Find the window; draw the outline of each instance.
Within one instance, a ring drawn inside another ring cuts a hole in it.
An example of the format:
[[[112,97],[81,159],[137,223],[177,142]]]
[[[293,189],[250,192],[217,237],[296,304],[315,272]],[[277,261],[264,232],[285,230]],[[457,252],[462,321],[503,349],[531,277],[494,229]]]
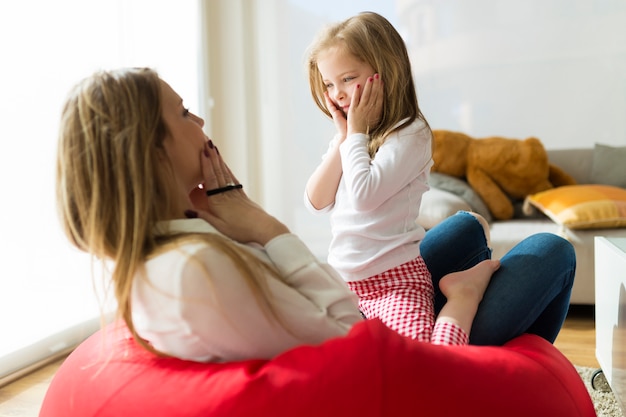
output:
[[[56,143],[61,108],[70,87],[96,70],[128,66],[147,66],[155,68],[181,95],[192,109],[199,108],[198,87],[199,14],[196,1],[138,0],[36,0],[0,3],[0,34],[3,66],[0,81],[0,127],[2,134],[0,157],[0,187],[4,194],[0,210],[0,257],[1,261],[0,300],[0,383],[19,369],[70,347],[99,326],[100,308],[94,293],[90,258],[70,245],[60,229],[54,196]],[[96,285],[100,274],[95,270]]]

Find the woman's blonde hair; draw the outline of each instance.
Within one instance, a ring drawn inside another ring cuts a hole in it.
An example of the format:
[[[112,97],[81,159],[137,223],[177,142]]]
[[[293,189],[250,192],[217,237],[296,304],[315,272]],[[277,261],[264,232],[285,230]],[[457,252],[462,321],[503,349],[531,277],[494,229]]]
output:
[[[370,128],[369,154],[372,158],[389,134],[410,124],[416,119],[420,119],[427,123],[419,108],[410,62],[405,44],[400,35],[387,19],[377,13],[363,12],[342,22],[331,25],[323,29],[309,47],[308,52],[307,66],[311,93],[316,104],[328,117],[332,117],[325,104],[324,95],[326,88],[316,62],[320,53],[330,48],[338,46],[344,48],[359,60],[368,64],[381,75],[384,85],[384,94],[381,119],[378,125]],[[402,119],[407,119],[402,125],[396,126]]]
[[[264,282],[257,279],[259,269],[275,273],[270,267],[226,238],[212,234],[193,234],[170,236],[158,236],[153,233],[157,222],[168,219],[172,211],[170,203],[174,201],[172,182],[174,176],[162,144],[168,129],[162,118],[160,78],[156,72],[147,68],[131,68],[99,72],[77,84],[69,95],[63,109],[58,145],[56,181],[57,202],[63,228],[70,241],[80,249],[103,261],[113,260],[112,282],[117,305],[119,318],[123,319],[135,338],[150,351],[157,352],[138,337],[132,320],[131,293],[133,281],[149,257],[182,240],[203,240],[220,248],[243,273],[265,311],[273,314]]]

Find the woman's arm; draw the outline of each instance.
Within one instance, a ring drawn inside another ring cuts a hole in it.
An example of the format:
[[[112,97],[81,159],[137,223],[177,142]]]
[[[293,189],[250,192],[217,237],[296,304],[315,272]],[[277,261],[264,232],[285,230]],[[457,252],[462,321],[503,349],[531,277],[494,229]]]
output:
[[[288,234],[280,236],[268,243],[265,254],[278,270],[280,275],[279,280],[271,275],[256,278],[266,283],[275,317],[265,311],[261,306],[255,292],[234,262],[218,249],[207,245],[200,247],[185,261],[178,280],[177,288],[156,290],[161,293],[173,292],[178,295],[175,300],[170,297],[170,303],[174,302],[178,305],[171,309],[169,316],[158,321],[172,323],[168,331],[157,335],[157,340],[152,341],[156,347],[176,356],[199,361],[227,361],[254,358],[270,358],[284,351],[299,345],[320,343],[330,338],[345,335],[353,324],[361,320],[356,298],[330,267],[318,261],[295,235]],[[159,311],[150,316],[154,321],[167,310],[161,305]]]

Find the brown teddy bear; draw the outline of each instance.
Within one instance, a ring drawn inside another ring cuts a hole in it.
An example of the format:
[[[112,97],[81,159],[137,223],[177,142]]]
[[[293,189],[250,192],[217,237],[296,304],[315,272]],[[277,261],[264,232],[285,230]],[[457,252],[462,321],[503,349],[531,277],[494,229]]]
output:
[[[513,200],[522,200],[528,195],[563,185],[571,185],[577,183],[572,177],[561,169],[549,163],[546,151],[539,139],[531,137],[523,140],[495,137],[476,139],[462,133],[443,130],[433,130],[433,157],[434,163],[432,171],[465,179],[483,200],[496,220],[504,220],[512,218],[514,213]]]

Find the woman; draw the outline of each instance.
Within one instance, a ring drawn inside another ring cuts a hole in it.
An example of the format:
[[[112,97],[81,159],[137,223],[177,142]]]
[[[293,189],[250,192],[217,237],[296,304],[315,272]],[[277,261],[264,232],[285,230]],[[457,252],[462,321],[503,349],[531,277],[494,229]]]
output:
[[[282,224],[248,199],[242,190],[233,186],[237,180],[223,162],[217,149],[202,131],[203,121],[183,107],[182,99],[150,69],[129,69],[94,74],[73,90],[64,108],[58,154],[57,193],[65,231],[72,242],[98,259],[113,261],[112,280],[120,316],[140,343],[153,351],[197,361],[225,361],[253,357],[268,358],[295,345],[319,343],[331,337],[343,335],[361,318],[354,299],[332,269],[317,261],[305,245]]]

